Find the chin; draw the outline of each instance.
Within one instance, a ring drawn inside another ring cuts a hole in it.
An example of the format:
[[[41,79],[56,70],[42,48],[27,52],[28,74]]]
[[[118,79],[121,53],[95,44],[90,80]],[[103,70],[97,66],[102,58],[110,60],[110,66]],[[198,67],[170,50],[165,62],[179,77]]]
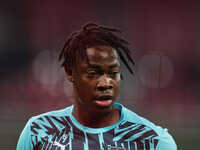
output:
[[[111,105],[104,106],[96,105],[95,110],[96,108],[96,111],[104,113],[107,113],[112,112],[113,108],[113,103],[109,104]]]

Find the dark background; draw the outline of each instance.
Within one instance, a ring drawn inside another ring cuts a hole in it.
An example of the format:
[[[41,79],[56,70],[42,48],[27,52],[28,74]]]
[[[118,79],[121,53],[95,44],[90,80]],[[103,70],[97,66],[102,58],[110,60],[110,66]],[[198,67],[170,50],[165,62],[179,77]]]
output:
[[[141,115],[161,126],[168,128],[175,139],[179,150],[195,150],[199,148],[200,134],[200,62],[199,37],[200,30],[199,5],[196,1],[172,0],[167,1],[145,0],[135,0],[131,1],[113,0],[87,0],[81,1],[71,0],[63,1],[65,0],[54,1],[48,0],[38,1],[21,0],[15,1],[7,0],[6,2],[0,1],[0,144],[2,150],[8,150],[15,149],[18,138],[25,124],[30,117],[50,110],[60,109],[68,106],[72,104],[72,91],[70,83],[66,81],[64,72],[59,66],[57,60],[59,49],[62,45],[64,41],[71,32],[79,29],[84,24],[89,21],[95,22],[120,29],[124,32],[123,36],[130,41],[133,54],[137,66],[133,67],[136,76],[131,76],[126,69],[122,66],[124,75],[119,102]]]

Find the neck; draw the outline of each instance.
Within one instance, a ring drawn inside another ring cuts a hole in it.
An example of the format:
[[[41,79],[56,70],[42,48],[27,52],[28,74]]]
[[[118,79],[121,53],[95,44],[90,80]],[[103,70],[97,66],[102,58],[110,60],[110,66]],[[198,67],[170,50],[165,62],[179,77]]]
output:
[[[75,104],[74,107],[72,114],[76,119],[80,123],[85,126],[92,128],[102,128],[107,126],[111,126],[112,125],[118,121],[119,121],[120,117],[120,111],[116,108],[112,107],[114,108],[110,111],[108,112],[96,112],[88,110],[85,109],[80,106]]]

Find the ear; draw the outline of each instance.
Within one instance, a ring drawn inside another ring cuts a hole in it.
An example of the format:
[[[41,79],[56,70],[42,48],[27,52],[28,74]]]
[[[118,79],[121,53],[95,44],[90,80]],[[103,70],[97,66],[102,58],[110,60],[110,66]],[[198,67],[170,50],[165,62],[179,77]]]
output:
[[[73,83],[74,81],[74,79],[72,75],[68,74],[66,74],[68,81],[69,81]]]
[[[73,74],[71,69],[66,69],[65,67],[66,76],[68,80],[69,81],[73,83],[74,81],[74,79]]]

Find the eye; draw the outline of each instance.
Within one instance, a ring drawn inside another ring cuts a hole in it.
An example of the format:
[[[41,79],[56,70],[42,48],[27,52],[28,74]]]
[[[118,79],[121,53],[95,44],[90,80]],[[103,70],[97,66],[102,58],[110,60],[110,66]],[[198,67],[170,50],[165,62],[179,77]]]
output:
[[[115,76],[119,74],[121,72],[117,71],[112,71],[114,72],[110,72],[111,77],[112,76]]]
[[[94,71],[90,71],[86,73],[89,75],[96,75],[98,73]]]
[[[99,73],[95,71],[88,71],[87,73],[88,77],[96,77]]]

